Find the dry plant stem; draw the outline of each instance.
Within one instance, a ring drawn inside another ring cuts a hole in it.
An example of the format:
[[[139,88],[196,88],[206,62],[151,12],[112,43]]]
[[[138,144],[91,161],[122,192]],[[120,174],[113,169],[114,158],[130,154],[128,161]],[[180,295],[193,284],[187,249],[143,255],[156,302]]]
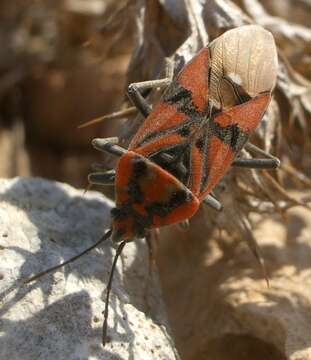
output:
[[[269,280],[267,272],[263,258],[261,254],[256,240],[254,236],[253,235],[251,226],[248,219],[241,212],[239,216],[240,219],[240,223],[242,227],[242,230],[245,234],[245,238],[259,265],[261,269],[263,277],[264,277],[266,281],[267,287],[269,287]]]
[[[106,120],[110,120],[124,118],[126,117],[137,113],[137,108],[135,107],[129,107],[129,108],[116,112],[106,115],[93,119],[89,121],[78,126],[79,129],[83,128],[97,124]]]
[[[261,191],[265,196],[274,206],[276,210],[280,215],[280,216],[284,217],[284,211],[279,205],[276,199],[275,200],[275,195],[274,193],[272,194],[269,188],[263,183],[263,179],[262,178],[259,174],[255,173],[254,172],[253,177],[254,181]]]
[[[255,20],[259,24],[265,27],[273,32],[277,38],[283,38],[291,42],[299,42],[307,45],[311,39],[311,31],[306,27],[301,25],[295,24],[276,16],[269,15],[261,3],[257,0],[243,0],[244,5],[247,11]],[[303,47],[300,48],[303,49]]]
[[[301,183],[306,186],[311,188],[311,179],[306,176],[306,175],[299,171],[289,164],[282,164],[281,169],[283,171],[286,173],[287,173],[292,176],[292,178],[296,179]]]
[[[304,206],[308,208],[310,207],[308,205],[301,202],[288,195],[288,194],[284,188],[278,184],[278,183],[265,169],[263,172],[263,175],[276,190],[279,191],[286,200],[298,206]]]

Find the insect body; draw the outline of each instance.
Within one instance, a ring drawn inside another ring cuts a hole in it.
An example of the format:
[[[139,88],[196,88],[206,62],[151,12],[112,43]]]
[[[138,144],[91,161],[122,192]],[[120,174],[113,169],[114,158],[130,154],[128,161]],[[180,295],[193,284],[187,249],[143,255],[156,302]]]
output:
[[[104,185],[110,184],[115,186],[116,206],[112,211],[112,228],[94,245],[82,253],[87,252],[111,236],[115,242],[120,242],[113,264],[107,288],[107,297],[104,315],[103,340],[104,345],[106,338],[108,311],[108,303],[113,273],[118,257],[127,242],[147,236],[151,229],[167,225],[181,222],[193,216],[203,202],[219,210],[222,206],[210,193],[231,165],[252,168],[275,168],[280,165],[278,159],[251,144],[247,144],[250,135],[256,128],[267,109],[276,80],[277,66],[277,53],[272,35],[261,27],[252,25],[230,30],[202,49],[180,72],[173,81],[169,78],[129,85],[128,94],[133,103],[146,118],[126,150],[117,145],[118,138],[94,139],[93,144],[96,149],[114,154],[120,157],[115,171],[105,172],[96,172],[89,175],[89,183]],[[152,111],[140,91],[147,88],[167,86],[161,99]],[[234,159],[245,145],[251,152],[266,156],[261,159]],[[79,255],[57,266],[53,270],[76,259]],[[46,271],[25,281],[29,282],[47,272]],[[123,116],[121,112],[113,114],[113,118]]]
[[[227,32],[199,52],[181,71],[168,87],[160,101],[147,117],[118,162],[115,175],[116,208],[112,212],[113,241],[130,241],[138,237],[144,237],[149,229],[180,222],[193,216],[201,203],[208,195],[231,165],[244,165],[242,160],[233,163],[235,157],[241,150],[261,119],[269,103],[276,79],[277,63],[277,56],[273,38],[270,33],[258,26],[246,26]],[[279,163],[274,159],[253,160],[244,164],[253,167],[276,167]],[[100,145],[100,140],[95,140],[95,146],[104,150]]]

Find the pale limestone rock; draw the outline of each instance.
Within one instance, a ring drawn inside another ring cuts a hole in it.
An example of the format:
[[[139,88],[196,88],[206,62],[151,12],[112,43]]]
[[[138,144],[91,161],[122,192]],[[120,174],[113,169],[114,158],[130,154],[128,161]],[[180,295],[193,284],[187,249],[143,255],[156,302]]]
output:
[[[166,330],[166,322],[157,281],[153,279],[149,285],[149,300],[144,299],[148,269],[148,257],[144,242],[128,244],[118,265],[114,280],[111,302],[108,333],[111,340],[104,349],[101,344],[101,333],[106,283],[115,251],[108,240],[97,249],[54,274],[47,275],[37,281],[26,286],[22,286],[20,280],[53,265],[78,253],[96,241],[105,231],[109,225],[109,211],[113,203],[97,192],[89,192],[84,196],[82,190],[76,190],[67,185],[39,179],[16,178],[12,180],[0,180],[0,359],[17,360],[35,360],[64,359],[68,360],[131,359],[140,360],[155,359],[175,359],[175,351],[171,340]],[[145,314],[148,303],[150,307],[149,318]]]

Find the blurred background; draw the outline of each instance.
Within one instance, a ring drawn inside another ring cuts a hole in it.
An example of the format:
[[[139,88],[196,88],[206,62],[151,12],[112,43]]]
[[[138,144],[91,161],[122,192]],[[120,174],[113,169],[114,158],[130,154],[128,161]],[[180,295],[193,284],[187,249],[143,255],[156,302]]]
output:
[[[133,16],[125,16],[125,3],[121,1],[91,0],[84,1],[79,0],[59,1],[52,0],[32,1],[1,1],[0,8],[0,168],[0,177],[11,177],[19,175],[40,176],[70,183],[74,186],[85,187],[87,174],[90,170],[90,164],[95,161],[99,154],[91,149],[90,140],[105,133],[114,134],[113,122],[79,130],[78,125],[91,119],[118,109],[124,96],[125,77],[128,64],[135,43],[135,20]]]

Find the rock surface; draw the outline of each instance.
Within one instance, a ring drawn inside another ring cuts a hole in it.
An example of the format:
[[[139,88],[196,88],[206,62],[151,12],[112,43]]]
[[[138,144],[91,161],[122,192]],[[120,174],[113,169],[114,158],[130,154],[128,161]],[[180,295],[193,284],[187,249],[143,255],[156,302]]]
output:
[[[12,180],[0,180],[0,344],[0,359],[47,360],[51,359],[82,360],[112,359],[116,360],[129,359],[173,359],[177,356],[171,340],[166,330],[167,326],[156,279],[148,282],[148,258],[145,243],[127,244],[117,267],[113,284],[108,325],[108,334],[111,340],[104,349],[101,344],[101,334],[106,283],[115,251],[109,241],[78,260],[53,274],[49,274],[26,286],[22,286],[20,280],[54,265],[78,253],[95,242],[109,226],[109,211],[113,203],[98,193],[78,191],[67,185],[39,179],[30,179],[17,178]],[[149,283],[148,299],[144,296]],[[150,311],[145,315],[147,306]]]
[[[163,292],[177,347],[183,360],[311,360],[311,211],[302,207],[297,207],[288,211],[286,219],[282,218],[276,214],[264,220],[257,216],[254,220],[256,224],[254,233],[260,246],[270,278],[270,287],[268,288],[255,260],[244,242],[233,242],[208,233],[204,225],[204,217],[193,218],[190,232],[179,236],[171,229],[161,233],[161,248],[159,254],[159,267],[163,288]],[[310,192],[294,194],[308,202],[311,199]]]

